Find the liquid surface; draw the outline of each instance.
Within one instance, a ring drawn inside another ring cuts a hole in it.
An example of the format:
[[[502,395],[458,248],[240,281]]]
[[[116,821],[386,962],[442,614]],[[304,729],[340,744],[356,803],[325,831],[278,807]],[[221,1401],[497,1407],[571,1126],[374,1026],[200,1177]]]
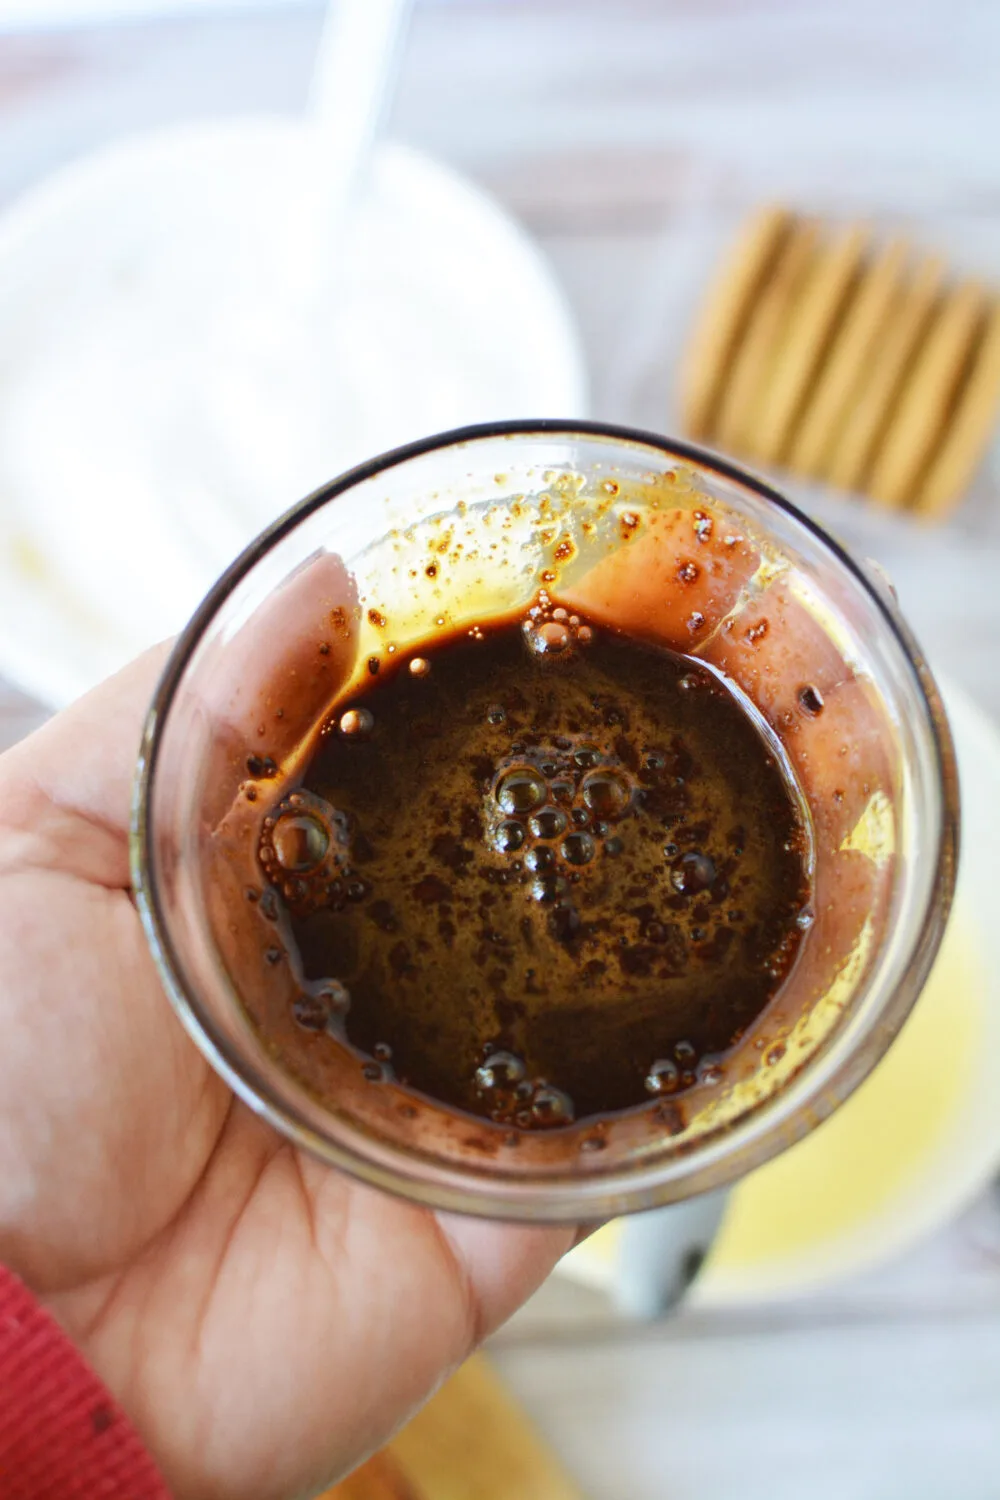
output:
[[[294,1013],[302,1028],[345,1040],[362,1055],[373,1085],[389,1076],[448,1105],[517,1129],[538,1129],[625,1110],[723,1077],[726,1053],[755,1021],[786,977],[809,919],[808,840],[797,800],[774,746],[745,705],[712,671],[690,659],[590,625],[543,600],[523,622],[505,622],[426,647],[409,659],[373,661],[367,689],[344,705],[316,741],[302,780],[263,820],[258,851],[263,874],[284,909],[306,985]]]

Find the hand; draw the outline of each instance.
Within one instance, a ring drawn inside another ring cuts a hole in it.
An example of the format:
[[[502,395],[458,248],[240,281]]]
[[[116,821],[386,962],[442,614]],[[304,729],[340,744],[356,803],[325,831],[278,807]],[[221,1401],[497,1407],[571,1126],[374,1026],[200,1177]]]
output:
[[[130,786],[142,719],[163,659],[159,650],[136,662],[0,760],[0,1255],[53,1311],[133,1418],[177,1497],[266,1500],[312,1492],[350,1468],[381,1443],[462,1359],[536,1287],[573,1238],[569,1230],[515,1228],[432,1213],[364,1187],[294,1150],[239,1103],[194,1048],[170,1009],[146,946],[130,892],[126,841]]]

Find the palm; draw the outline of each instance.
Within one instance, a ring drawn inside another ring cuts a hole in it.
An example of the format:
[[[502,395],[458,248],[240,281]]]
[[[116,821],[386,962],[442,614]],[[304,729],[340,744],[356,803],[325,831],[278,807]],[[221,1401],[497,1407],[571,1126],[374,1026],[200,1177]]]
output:
[[[0,762],[0,1101],[0,1254],[50,1305],[132,1414],[178,1494],[273,1497],[306,1493],[359,1460],[542,1278],[569,1239],[563,1230],[522,1230],[437,1216],[367,1189],[293,1150],[237,1102],[184,1035],[165,1000],[129,894],[125,824],[131,762],[158,661],[147,657]]]

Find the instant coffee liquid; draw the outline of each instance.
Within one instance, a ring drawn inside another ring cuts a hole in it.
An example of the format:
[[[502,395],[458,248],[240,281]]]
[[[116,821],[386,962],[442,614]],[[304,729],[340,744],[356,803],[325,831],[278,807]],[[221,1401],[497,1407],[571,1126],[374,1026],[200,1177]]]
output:
[[[810,917],[810,839],[803,801],[777,739],[745,697],[709,665],[572,613],[544,593],[516,617],[490,620],[367,664],[366,681],[315,730],[299,779],[257,816],[262,913],[278,926],[303,982],[292,1013],[312,1045],[349,1047],[373,1087],[393,1080],[442,1104],[517,1131],[544,1129],[639,1108],[723,1077],[727,1058],[788,976]]]

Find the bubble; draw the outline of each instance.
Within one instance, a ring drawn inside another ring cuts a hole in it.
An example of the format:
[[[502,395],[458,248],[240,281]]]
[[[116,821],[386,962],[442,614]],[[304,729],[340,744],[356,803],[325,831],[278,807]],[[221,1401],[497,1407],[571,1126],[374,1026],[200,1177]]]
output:
[[[679,1082],[679,1072],[677,1067],[670,1059],[660,1059],[653,1063],[644,1081],[645,1088],[650,1094],[658,1095],[675,1091]]]
[[[308,994],[304,994],[297,997],[292,1005],[292,1015],[297,1024],[305,1030],[318,1033],[326,1030],[330,1019],[328,1009],[321,997]]]
[[[409,663],[409,671],[411,675],[417,678],[424,678],[431,672],[431,663],[425,658],[417,656],[411,659]]]
[[[577,766],[583,769],[589,769],[601,765],[603,757],[599,749],[594,746],[581,746],[574,754],[573,758]]]
[[[580,625],[576,632],[576,637],[577,641],[580,645],[587,646],[592,643],[594,636],[592,628],[586,625]]]
[[[677,576],[680,581],[689,583],[696,581],[699,576],[700,570],[697,565],[692,561],[685,561],[679,565],[677,572]]]
[[[818,689],[811,685],[805,685],[799,690],[798,697],[799,704],[808,715],[816,717],[823,711],[824,701]]]
[[[494,848],[501,853],[513,853],[522,846],[525,836],[525,830],[521,824],[512,820],[507,820],[499,825],[494,834]]]
[[[572,800],[575,789],[573,783],[569,781],[560,779],[552,781],[550,788],[551,794],[556,801],[561,802],[568,802]]]
[[[620,856],[624,848],[624,844],[621,838],[617,836],[613,836],[604,840],[604,851],[607,856],[614,858]]]
[[[247,759],[246,764],[247,774],[254,779],[272,779],[277,775],[278,769],[277,765],[273,758],[269,756],[262,757],[252,753]]]
[[[692,851],[683,855],[671,873],[671,881],[677,891],[685,895],[697,894],[711,887],[716,879],[717,873],[715,863],[709,855]]]
[[[280,866],[288,872],[300,873],[315,869],[324,859],[329,849],[330,839],[329,831],[315,815],[307,813],[283,813],[276,821],[271,837],[275,858]]]
[[[528,824],[530,830],[535,837],[548,840],[557,838],[564,832],[567,826],[567,819],[565,813],[557,807],[548,806],[531,815]]]
[[[493,725],[498,725],[503,724],[506,720],[506,711],[502,705],[492,704],[488,708],[486,714],[487,722]]]
[[[799,929],[803,931],[807,930],[813,925],[815,918],[814,912],[808,907],[803,907],[796,916],[796,924]]]
[[[596,852],[595,840],[587,832],[575,832],[568,835],[562,842],[561,851],[563,858],[569,863],[576,866],[585,865],[592,860]]]
[[[589,823],[590,819],[589,812],[584,808],[573,808],[571,815],[574,823],[581,827],[585,827]]]
[[[346,986],[338,980],[325,980],[316,992],[322,1000],[330,1014],[336,1016],[345,1016],[350,1009],[351,999],[350,993]]]
[[[598,1134],[594,1134],[584,1137],[579,1144],[579,1148],[581,1152],[597,1152],[606,1149],[607,1141],[603,1135]]]
[[[372,1050],[373,1056],[377,1061],[385,1063],[391,1061],[392,1057],[392,1049],[390,1045],[386,1043],[376,1043]]]
[[[550,846],[542,845],[543,846],[530,849],[526,855],[524,861],[525,865],[530,871],[538,873],[551,869],[555,862],[555,855]]]
[[[375,1062],[368,1062],[363,1065],[362,1070],[362,1075],[366,1081],[375,1082],[381,1082],[384,1078],[384,1072],[382,1066]]]
[[[554,620],[549,620],[533,626],[526,632],[525,639],[530,649],[537,655],[554,655],[562,653],[571,645],[573,638],[572,632],[566,623]]]
[[[695,1047],[687,1039],[676,1042],[673,1049],[676,1060],[683,1067],[696,1061],[698,1053]]]
[[[615,770],[602,770],[592,772],[584,779],[582,793],[584,802],[597,818],[604,819],[612,819],[618,817],[626,810],[629,800],[629,786]]]
[[[552,903],[568,892],[568,883],[563,877],[550,873],[540,875],[533,881],[530,889],[532,897],[539,903]]]
[[[552,612],[552,620],[558,622],[565,622],[568,618],[568,613],[566,609],[561,607],[557,607]]]
[[[546,786],[539,774],[530,768],[519,768],[508,771],[501,779],[496,790],[496,797],[502,810],[507,813],[528,813],[542,805],[546,795]]]
[[[355,708],[347,711],[341,716],[338,726],[340,731],[345,737],[356,739],[367,737],[371,732],[374,726],[374,717],[367,708]]]
[[[475,1080],[478,1087],[487,1091],[499,1088],[511,1088],[525,1079],[526,1069],[523,1060],[514,1053],[502,1049],[489,1053],[475,1073]]]
[[[722,1068],[715,1064],[711,1064],[704,1067],[701,1072],[701,1082],[707,1085],[715,1085],[721,1082],[724,1076]]]
[[[686,622],[688,630],[693,634],[702,629],[705,623],[705,617],[703,613],[699,611],[693,611]]]
[[[575,1113],[572,1101],[566,1093],[549,1085],[541,1085],[535,1090],[530,1109],[532,1124],[547,1127],[563,1125],[573,1122]]]

